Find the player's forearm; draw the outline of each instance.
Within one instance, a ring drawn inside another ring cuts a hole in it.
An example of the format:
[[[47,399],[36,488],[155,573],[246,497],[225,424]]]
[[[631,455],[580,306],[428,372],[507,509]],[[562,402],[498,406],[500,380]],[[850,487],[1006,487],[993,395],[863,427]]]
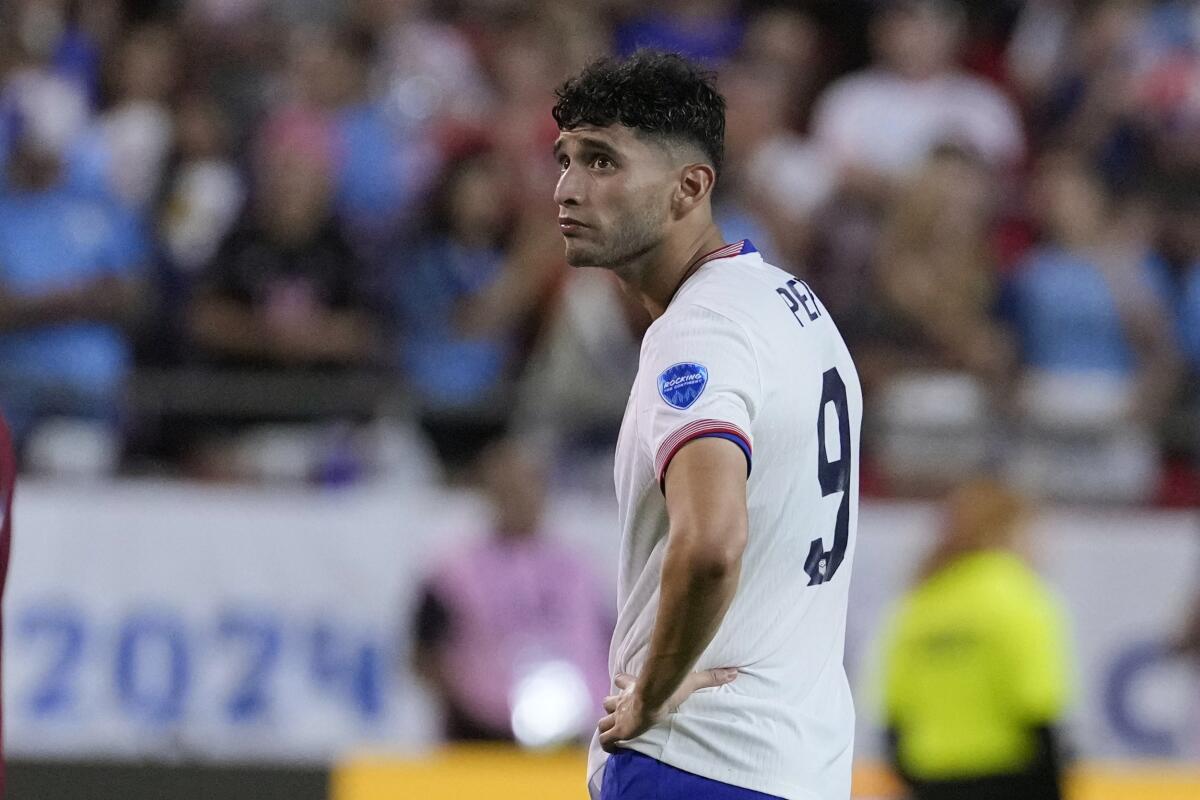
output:
[[[517,230],[505,264],[498,278],[484,291],[460,303],[455,315],[456,326],[463,335],[476,337],[493,335],[504,332],[528,317],[545,295],[554,278],[562,257],[561,244],[556,232],[535,216],[519,222]]]
[[[715,634],[733,599],[740,575],[740,559],[700,552],[681,538],[668,543],[663,566],[660,600],[646,664],[638,678],[637,691],[649,708],[660,708],[679,687]]]
[[[488,290],[479,295],[464,300],[456,311],[455,320],[458,331],[463,335],[475,337],[493,335],[502,332],[529,313],[535,304],[542,289],[538,274],[532,272],[527,268],[510,266]]]
[[[64,296],[58,294],[31,298],[8,295],[0,291],[0,332],[15,331],[52,324],[75,321],[77,313]]]
[[[318,324],[319,328],[314,339],[321,345],[314,351],[314,356],[327,358],[340,363],[360,363],[368,361],[376,351],[379,339],[374,321],[368,314],[358,311],[347,310],[328,313]]]
[[[261,320],[253,311],[237,303],[217,297],[208,296],[198,299],[189,316],[190,332],[195,341],[205,348],[226,355],[249,357],[265,357],[275,354],[274,339]]]
[[[67,289],[36,296],[24,297],[7,294],[0,290],[0,331],[9,331],[80,322],[99,322],[123,325],[133,321],[141,307],[140,285],[136,282],[112,277],[105,277]]]

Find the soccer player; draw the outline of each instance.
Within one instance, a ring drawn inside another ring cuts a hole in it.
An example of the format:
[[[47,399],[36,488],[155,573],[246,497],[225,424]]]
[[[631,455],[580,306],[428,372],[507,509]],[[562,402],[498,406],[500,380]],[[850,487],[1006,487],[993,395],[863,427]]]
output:
[[[617,624],[608,660],[616,691],[607,698],[589,759],[589,787],[594,797],[614,800],[784,797],[793,800],[843,800],[849,797],[854,715],[843,659],[848,587],[856,537],[861,390],[853,362],[833,322],[807,284],[765,262],[748,240],[726,243],[712,219],[712,193],[722,171],[724,101],[706,74],[676,55],[642,52],[625,61],[597,61],[559,88],[554,114],[561,133],[553,148],[561,169],[555,196],[568,264],[611,269],[652,316],[616,450],[615,476],[622,533]]]
[[[16,475],[16,462],[10,432],[4,417],[0,414],[0,600],[2,600],[8,567],[12,525],[11,515],[13,494]],[[5,770],[2,745],[0,743],[0,798],[5,797]],[[0,649],[2,649],[3,629],[0,623]],[[2,722],[2,711],[0,711],[0,722]]]

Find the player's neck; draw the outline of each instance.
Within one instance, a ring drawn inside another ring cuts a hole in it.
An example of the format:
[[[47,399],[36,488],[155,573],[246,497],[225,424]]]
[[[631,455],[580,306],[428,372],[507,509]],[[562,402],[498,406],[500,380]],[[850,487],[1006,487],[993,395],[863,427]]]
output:
[[[638,298],[653,320],[662,316],[681,285],[690,275],[696,262],[705,255],[721,248],[725,243],[720,231],[715,224],[709,223],[700,231],[693,235],[670,237],[659,247],[647,253],[643,262],[633,268],[619,271],[618,275],[628,288]]]

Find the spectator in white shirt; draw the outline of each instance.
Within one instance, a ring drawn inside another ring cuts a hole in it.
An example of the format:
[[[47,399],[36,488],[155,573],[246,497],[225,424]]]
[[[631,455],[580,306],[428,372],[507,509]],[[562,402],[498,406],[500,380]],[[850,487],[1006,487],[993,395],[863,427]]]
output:
[[[841,168],[843,185],[876,196],[887,191],[893,181],[912,173],[937,144],[952,143],[978,154],[993,167],[1003,169],[1014,165],[1023,154],[1023,135],[1014,105],[993,85],[960,69],[956,63],[965,23],[961,8],[948,0],[897,0],[888,3],[872,23],[872,39],[875,61],[871,67],[835,82],[818,101],[814,119],[814,134]]]

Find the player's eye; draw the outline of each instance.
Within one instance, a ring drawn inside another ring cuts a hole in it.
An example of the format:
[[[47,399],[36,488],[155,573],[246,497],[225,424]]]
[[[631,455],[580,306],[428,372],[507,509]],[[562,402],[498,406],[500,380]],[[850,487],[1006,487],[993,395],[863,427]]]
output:
[[[559,156],[558,162],[560,167],[560,171],[565,171],[569,167],[570,161],[569,157],[565,156]]]
[[[594,157],[592,162],[593,166],[599,169],[611,169],[614,165],[609,157],[602,155],[598,155]]]

